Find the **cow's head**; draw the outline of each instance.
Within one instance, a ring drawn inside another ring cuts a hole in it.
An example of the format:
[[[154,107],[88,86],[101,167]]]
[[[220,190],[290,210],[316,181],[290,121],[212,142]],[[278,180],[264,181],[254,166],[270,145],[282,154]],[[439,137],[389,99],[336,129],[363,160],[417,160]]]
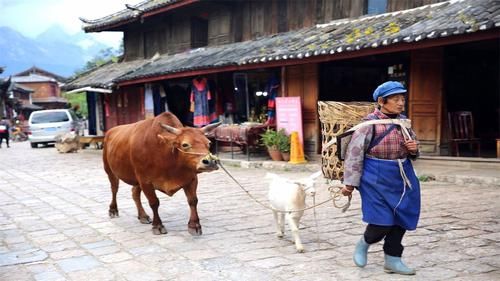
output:
[[[179,155],[176,161],[181,161],[181,165],[187,168],[196,170],[197,173],[214,171],[218,169],[217,160],[219,159],[210,153],[210,142],[205,135],[206,135],[222,123],[216,123],[208,125],[202,128],[192,128],[190,127],[176,128],[163,123],[159,123],[166,133],[167,134],[159,134],[160,142],[168,144],[172,147],[173,152]]]

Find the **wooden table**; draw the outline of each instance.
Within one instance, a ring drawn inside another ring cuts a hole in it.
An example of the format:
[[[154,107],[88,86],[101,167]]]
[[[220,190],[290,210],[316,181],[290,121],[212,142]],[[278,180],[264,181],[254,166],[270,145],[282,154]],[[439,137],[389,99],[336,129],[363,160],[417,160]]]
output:
[[[102,149],[104,138],[104,136],[90,135],[86,135],[88,136],[79,136],[79,143],[83,145],[86,144],[94,144],[97,150],[98,149]]]
[[[231,155],[234,159],[233,150],[233,145],[242,146],[246,148],[247,160],[250,160],[250,147],[255,148],[259,147],[260,135],[264,133],[268,128],[275,128],[275,125],[256,124],[248,125],[243,125],[234,124],[230,125],[222,125],[216,128],[213,133],[213,136],[216,141],[216,153],[218,153],[218,142],[220,141],[229,142],[231,146]]]

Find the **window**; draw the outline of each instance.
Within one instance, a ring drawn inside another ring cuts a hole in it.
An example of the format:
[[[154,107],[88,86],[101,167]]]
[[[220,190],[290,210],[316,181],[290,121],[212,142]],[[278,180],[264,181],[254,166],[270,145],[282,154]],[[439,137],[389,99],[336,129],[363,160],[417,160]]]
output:
[[[33,114],[31,123],[33,124],[46,123],[51,123],[64,122],[69,121],[69,118],[66,112],[62,111],[64,112],[37,112]]]
[[[387,0],[367,0],[366,3],[366,14],[372,15],[377,14],[385,13],[387,10]]]
[[[196,48],[203,47],[208,45],[208,20],[200,18],[195,17],[191,19],[191,48]]]

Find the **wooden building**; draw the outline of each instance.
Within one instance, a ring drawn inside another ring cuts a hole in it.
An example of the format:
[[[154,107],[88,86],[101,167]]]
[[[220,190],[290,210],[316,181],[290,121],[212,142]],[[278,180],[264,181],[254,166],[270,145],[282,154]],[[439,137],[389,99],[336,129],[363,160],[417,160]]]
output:
[[[33,67],[25,71],[19,73],[12,76],[12,81],[18,85],[32,89],[33,93],[31,95],[31,103],[42,108],[49,109],[63,108],[67,105],[67,100],[61,96],[61,91],[60,87],[63,82],[56,79],[63,79],[62,77],[35,67]]]
[[[101,19],[84,21],[85,32],[120,31],[124,33],[124,54],[121,62],[104,66],[69,83],[67,89],[94,87],[88,92],[108,91],[112,93],[99,95],[103,105],[104,129],[120,124],[137,121],[167,109],[176,113],[184,123],[189,124],[188,108],[190,87],[194,78],[201,76],[208,78],[211,90],[216,96],[215,112],[221,116],[230,108],[236,120],[244,121],[249,118],[252,106],[256,111],[266,100],[253,94],[261,92],[271,77],[277,77],[280,85],[279,96],[301,96],[303,105],[304,145],[309,153],[319,152],[321,144],[317,107],[317,100],[354,101],[367,101],[376,86],[385,80],[399,80],[409,88],[409,100],[407,112],[420,139],[423,152],[432,155],[447,154],[448,133],[447,112],[452,111],[472,111],[476,121],[476,134],[484,140],[484,148],[493,147],[495,138],[499,138],[499,98],[500,2],[484,0],[442,1],[426,1],[317,0],[305,1],[283,0],[257,1],[164,0],[160,1],[146,1]],[[240,97],[242,89],[236,77],[244,77],[245,98]],[[98,72],[107,73],[104,79],[98,76]]]

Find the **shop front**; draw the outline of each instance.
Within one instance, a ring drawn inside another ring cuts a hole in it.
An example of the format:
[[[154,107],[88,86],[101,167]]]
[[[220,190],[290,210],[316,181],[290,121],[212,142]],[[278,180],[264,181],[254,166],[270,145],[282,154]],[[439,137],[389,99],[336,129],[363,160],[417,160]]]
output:
[[[404,113],[412,119],[413,128],[419,137],[421,150],[424,155],[491,157],[496,157],[496,141],[500,137],[499,112],[499,65],[499,40],[486,40],[475,42],[420,49],[362,57],[353,59],[326,62],[319,65],[319,100],[328,101],[372,101],[373,90],[382,82],[390,80],[402,82],[408,89],[407,107]],[[463,119],[463,124],[456,124],[457,120],[452,117],[457,112],[471,119]],[[457,127],[465,133],[459,141],[453,134]]]

